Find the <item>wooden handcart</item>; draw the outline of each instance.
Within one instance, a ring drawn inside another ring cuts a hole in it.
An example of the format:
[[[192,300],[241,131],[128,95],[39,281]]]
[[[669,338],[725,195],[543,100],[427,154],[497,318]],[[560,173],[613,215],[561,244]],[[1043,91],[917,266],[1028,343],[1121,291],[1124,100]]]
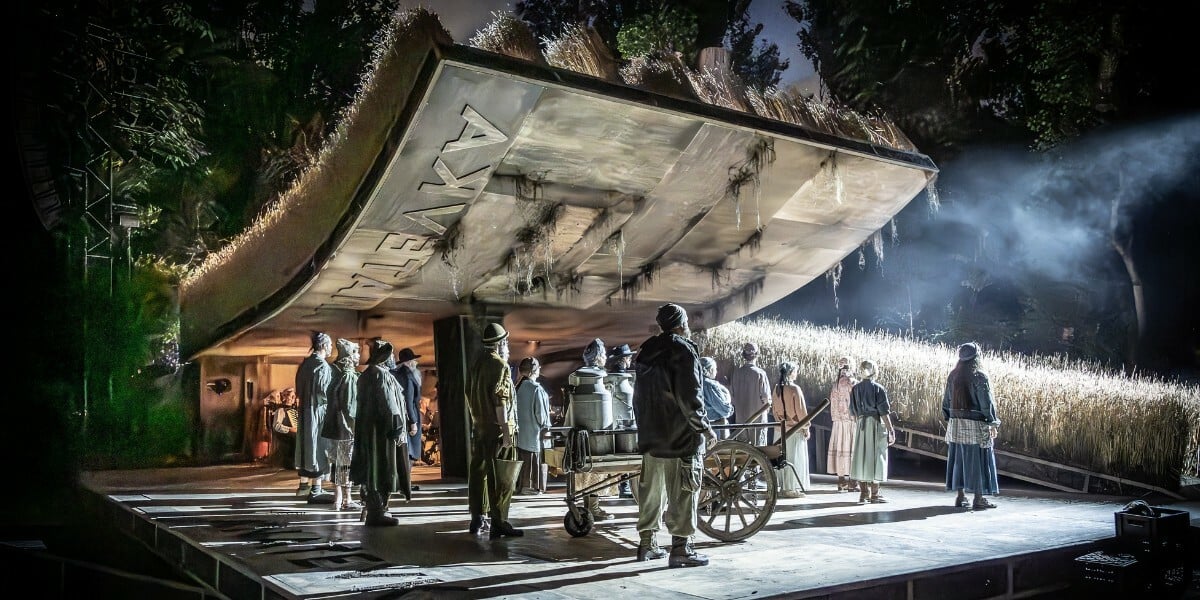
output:
[[[763,528],[771,517],[777,501],[777,469],[795,468],[787,460],[785,446],[787,438],[797,433],[830,404],[826,399],[798,424],[788,429],[775,444],[756,446],[738,439],[722,439],[706,450],[698,506],[697,527],[708,537],[727,542],[747,539]],[[559,427],[549,430],[555,444],[544,451],[545,461],[553,473],[566,475],[567,489],[564,500],[568,504],[563,526],[572,537],[586,536],[594,527],[594,519],[581,500],[588,495],[621,482],[630,481],[637,502],[635,480],[640,476],[641,455],[636,453],[592,455],[590,437],[636,433],[636,429],[623,429],[588,431],[579,428]],[[749,431],[777,426],[772,423],[746,423],[714,426],[714,430]],[[589,472],[599,476],[595,482],[577,490],[572,473]]]

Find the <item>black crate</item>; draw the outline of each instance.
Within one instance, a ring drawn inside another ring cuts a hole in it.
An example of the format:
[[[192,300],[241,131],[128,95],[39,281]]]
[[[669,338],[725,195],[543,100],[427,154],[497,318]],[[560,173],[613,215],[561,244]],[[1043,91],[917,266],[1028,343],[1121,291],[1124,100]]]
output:
[[[1076,558],[1078,583],[1082,589],[1099,591],[1127,593],[1144,590],[1146,586],[1144,565],[1133,555],[1124,553],[1111,554],[1101,550],[1092,552]]]
[[[1115,513],[1115,522],[1117,542],[1123,550],[1155,556],[1166,556],[1186,551],[1186,544],[1191,515],[1187,511],[1162,507],[1150,507],[1154,516],[1121,510]]]

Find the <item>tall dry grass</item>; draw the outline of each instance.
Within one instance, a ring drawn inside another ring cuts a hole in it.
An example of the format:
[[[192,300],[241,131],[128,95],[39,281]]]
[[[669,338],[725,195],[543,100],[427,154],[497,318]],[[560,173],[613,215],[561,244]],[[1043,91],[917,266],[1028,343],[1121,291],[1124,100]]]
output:
[[[984,350],[982,364],[991,381],[1001,422],[998,448],[1173,489],[1179,485],[1181,474],[1195,472],[1197,449],[1200,445],[1200,388],[1150,378],[1109,373],[1096,364],[1053,356],[1032,356]],[[799,364],[798,382],[811,405],[826,397],[834,376],[835,359],[849,355],[856,366],[863,359],[875,360],[881,370],[876,379],[887,389],[898,425],[933,433],[945,432],[940,406],[946,379],[957,359],[954,347],[917,341],[885,333],[843,330],[775,319],[724,324],[696,335],[703,353],[726,365],[739,364],[741,346],[749,340],[760,345],[760,364],[774,380],[778,363],[786,359]]]

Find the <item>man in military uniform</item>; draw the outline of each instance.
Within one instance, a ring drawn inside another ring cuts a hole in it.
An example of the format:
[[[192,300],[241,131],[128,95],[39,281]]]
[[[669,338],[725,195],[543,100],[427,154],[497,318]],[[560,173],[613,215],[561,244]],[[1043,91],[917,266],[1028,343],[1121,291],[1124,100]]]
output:
[[[490,539],[506,536],[523,536],[523,531],[513,528],[508,521],[509,508],[514,490],[515,481],[501,481],[496,469],[494,459],[501,458],[516,460],[516,426],[515,389],[507,359],[509,355],[508,332],[498,323],[489,323],[481,334],[485,353],[476,363],[466,384],[466,398],[472,425],[472,451],[468,474],[468,497],[471,516],[470,531],[473,535],[484,528],[484,506],[490,502]]]

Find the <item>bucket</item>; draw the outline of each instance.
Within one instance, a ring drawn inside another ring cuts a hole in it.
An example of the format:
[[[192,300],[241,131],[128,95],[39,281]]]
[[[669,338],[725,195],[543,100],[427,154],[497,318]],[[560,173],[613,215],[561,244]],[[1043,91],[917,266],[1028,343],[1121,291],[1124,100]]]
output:
[[[584,368],[576,371],[568,377],[570,400],[568,425],[582,427],[590,431],[609,429],[613,427],[612,404],[611,395],[603,385],[604,371],[590,368]],[[612,454],[614,449],[614,435],[594,435],[589,437],[591,455],[601,455]]]
[[[637,432],[631,432],[629,433],[620,433],[615,435],[615,451],[620,454],[633,454],[638,452],[637,443]],[[621,421],[616,424],[617,429],[626,429],[633,427],[633,421]]]

